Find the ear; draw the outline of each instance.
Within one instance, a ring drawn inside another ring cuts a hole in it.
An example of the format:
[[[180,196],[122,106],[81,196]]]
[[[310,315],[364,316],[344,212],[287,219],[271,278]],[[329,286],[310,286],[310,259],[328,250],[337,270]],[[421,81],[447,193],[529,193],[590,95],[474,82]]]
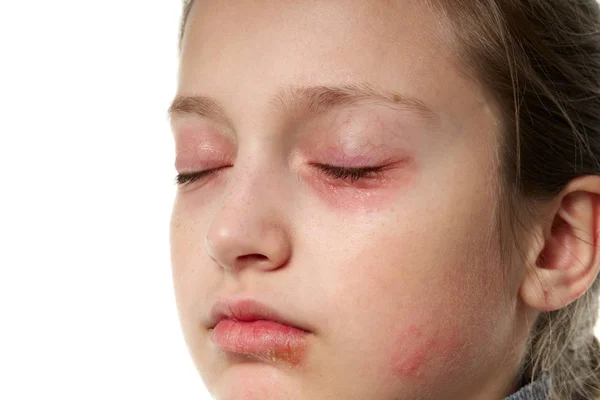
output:
[[[545,228],[543,244],[533,265],[529,265],[521,283],[519,294],[524,303],[539,311],[551,311],[559,309],[573,302],[585,293],[597,276],[600,268],[599,236],[600,222],[600,176],[584,176],[571,181],[558,197],[557,204],[550,216],[551,225]]]

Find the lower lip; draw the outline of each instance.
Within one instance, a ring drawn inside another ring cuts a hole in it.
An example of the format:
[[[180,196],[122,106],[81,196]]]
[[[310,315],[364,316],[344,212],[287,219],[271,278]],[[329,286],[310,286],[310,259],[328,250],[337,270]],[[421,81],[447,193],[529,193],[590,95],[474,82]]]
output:
[[[229,319],[223,319],[212,329],[212,341],[222,350],[229,352],[251,355],[266,361],[282,362],[294,365],[300,364],[308,344],[308,332],[296,328],[265,320],[247,321],[240,321]]]

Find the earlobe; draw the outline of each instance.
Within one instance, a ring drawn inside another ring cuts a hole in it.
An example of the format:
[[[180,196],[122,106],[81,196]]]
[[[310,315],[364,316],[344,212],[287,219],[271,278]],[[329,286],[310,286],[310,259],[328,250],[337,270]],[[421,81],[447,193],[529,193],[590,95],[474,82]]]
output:
[[[532,265],[528,265],[519,292],[521,299],[532,308],[541,311],[551,311],[559,309],[576,300],[586,292],[598,274],[600,266],[598,231],[600,224],[600,178],[596,176],[586,176],[572,181],[561,194],[559,208],[552,217],[552,228],[545,234],[543,247]]]

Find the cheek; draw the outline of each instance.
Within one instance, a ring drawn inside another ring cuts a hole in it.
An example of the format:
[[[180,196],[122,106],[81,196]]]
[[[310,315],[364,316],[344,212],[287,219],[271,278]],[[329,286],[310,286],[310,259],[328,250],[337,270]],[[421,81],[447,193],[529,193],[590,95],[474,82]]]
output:
[[[191,251],[194,244],[197,249],[198,243],[203,243],[203,234],[209,221],[207,208],[211,197],[206,195],[206,188],[194,188],[192,183],[192,190],[181,189],[183,190],[177,193],[172,209],[170,221],[170,237],[172,249],[176,249],[178,251],[172,251],[172,256],[178,256],[185,246]],[[205,185],[210,190],[212,186],[212,182]]]
[[[428,380],[430,374],[436,371],[445,372],[452,369],[453,361],[460,352],[463,346],[460,341],[458,332],[451,328],[436,333],[435,327],[424,325],[411,324],[398,333],[392,343],[392,350],[388,367],[394,377],[403,381],[410,380],[422,382]]]
[[[178,306],[187,308],[189,304],[197,299],[199,293],[204,293],[199,286],[204,281],[200,279],[189,279],[205,270],[210,260],[206,255],[203,245],[206,229],[206,214],[199,211],[203,209],[196,206],[202,200],[198,193],[191,192],[177,195],[171,216],[170,225],[170,248],[172,276]]]
[[[376,324],[379,328],[367,331],[361,326],[352,327],[364,334],[365,340],[375,341],[376,352],[370,360],[375,370],[395,382],[410,383],[420,387],[428,382],[451,382],[482,359],[478,347],[490,349],[490,333],[502,328],[500,318],[489,318],[505,310],[499,300],[502,292],[501,267],[496,253],[488,245],[491,240],[487,228],[473,229],[469,221],[464,225],[435,216],[433,212],[424,213],[414,212],[397,215],[386,215],[379,220],[373,216],[338,239],[353,245],[340,250],[342,265],[350,265],[353,272],[337,275],[337,281],[344,281],[344,296],[336,293],[337,297],[361,299],[348,306],[348,320],[366,321],[380,315]],[[473,206],[468,208],[481,222],[489,217],[485,212],[477,212]],[[402,209],[419,210],[416,205],[406,203]],[[469,219],[460,212],[457,218],[464,221]],[[360,313],[361,317],[357,319],[353,313]],[[325,241],[331,247],[333,240]],[[442,216],[450,214],[443,210]]]

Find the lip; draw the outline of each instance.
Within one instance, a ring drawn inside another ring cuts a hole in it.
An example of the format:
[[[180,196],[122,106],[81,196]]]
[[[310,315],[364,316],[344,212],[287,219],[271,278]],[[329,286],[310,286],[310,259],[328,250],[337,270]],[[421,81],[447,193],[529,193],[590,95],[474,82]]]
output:
[[[208,325],[209,329],[213,329],[222,319],[230,319],[243,322],[250,322],[260,320],[271,321],[286,326],[298,329],[307,332],[311,331],[309,328],[282,316],[279,312],[272,308],[251,298],[245,298],[247,299],[235,300],[221,299],[216,302],[211,309],[210,317]]]
[[[266,362],[277,362],[295,365],[301,364],[309,345],[308,337],[311,332],[284,318],[275,310],[250,298],[238,301],[218,300],[212,308],[210,320],[210,339],[221,351],[251,356]]]

